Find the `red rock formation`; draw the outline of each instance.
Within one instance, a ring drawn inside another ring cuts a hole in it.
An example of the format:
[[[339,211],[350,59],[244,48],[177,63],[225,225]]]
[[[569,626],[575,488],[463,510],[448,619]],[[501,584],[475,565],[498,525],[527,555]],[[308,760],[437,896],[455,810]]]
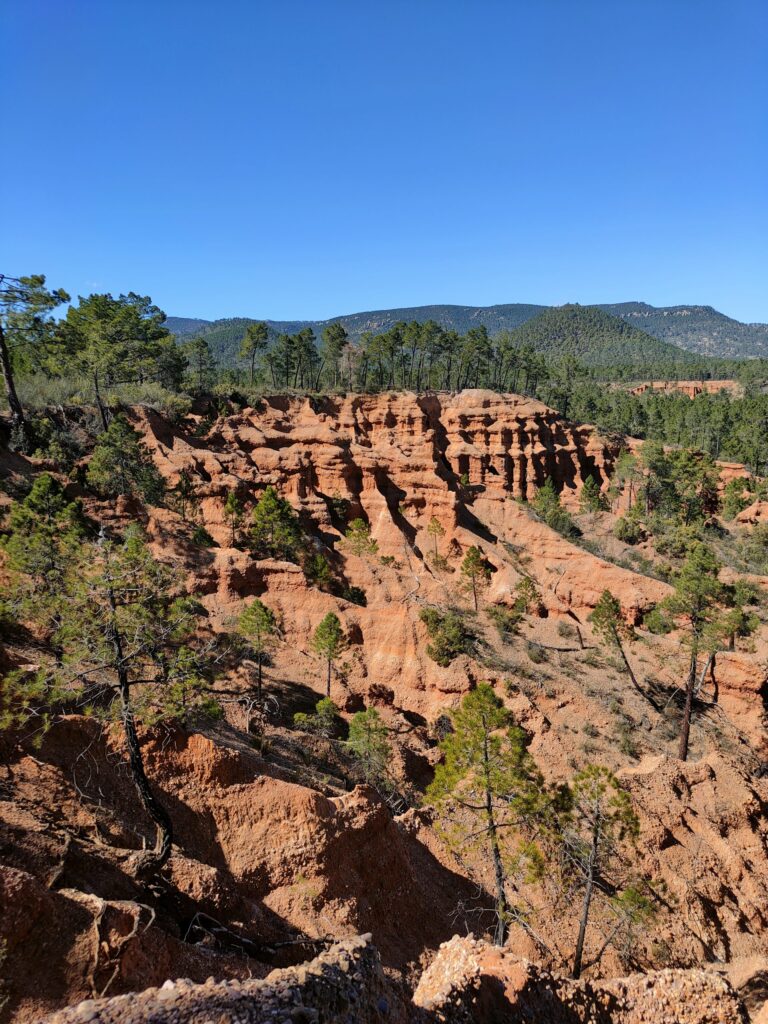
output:
[[[701,394],[714,394],[725,392],[734,397],[741,397],[745,391],[739,382],[732,380],[673,381],[658,381],[644,382],[629,389],[630,394],[640,395],[650,391],[668,393],[678,393],[686,395],[692,399]]]
[[[480,941],[456,936],[442,946],[436,958],[421,978],[414,994],[414,1003],[445,1024],[464,1022],[507,1021],[513,1024],[539,1020],[552,1024],[659,1024],[665,1020],[681,1024],[744,1024],[744,1011],[730,984],[718,975],[701,971],[662,971],[599,983],[577,982],[555,975],[509,953]]]
[[[531,737],[531,751],[549,781],[564,781],[588,756],[617,770],[632,791],[642,824],[643,869],[666,883],[679,914],[663,916],[657,932],[683,964],[757,954],[768,932],[761,907],[768,903],[765,829],[760,812],[768,793],[757,767],[764,750],[763,697],[768,650],[762,629],[751,651],[718,654],[715,672],[719,703],[695,714],[692,764],[681,766],[666,754],[674,750],[674,713],[656,711],[633,687],[590,628],[589,615],[606,586],[617,596],[628,619],[636,623],[669,591],[668,585],[592,554],[546,527],[519,501],[551,475],[562,488],[565,503],[574,508],[587,474],[607,483],[618,448],[589,427],[564,424],[546,406],[516,397],[473,391],[451,396],[380,395],[314,400],[282,397],[217,421],[205,437],[168,423],[151,411],[134,414],[162,474],[173,484],[182,468],[190,471],[200,496],[202,521],[220,545],[204,550],[189,543],[190,528],[174,511],[87,499],[89,511],[109,524],[141,518],[158,555],[187,569],[190,589],[201,597],[211,630],[228,629],[245,604],[258,595],[279,615],[282,636],[265,681],[282,708],[260,757],[246,736],[225,723],[211,731],[150,735],[146,748],[149,775],[172,813],[179,837],[157,902],[125,875],[118,854],[149,838],[122,765],[122,746],[87,719],[58,721],[39,752],[23,746],[9,755],[14,774],[0,808],[6,899],[0,930],[9,943],[6,973],[17,1021],[31,1021],[65,1002],[129,990],[182,974],[198,981],[269,970],[260,958],[183,942],[194,914],[205,913],[233,932],[269,943],[300,931],[313,938],[371,930],[387,964],[402,968],[448,937],[458,900],[478,893],[465,876],[471,871],[486,885],[482,867],[452,858],[432,831],[427,813],[412,810],[396,819],[364,788],[345,793],[343,779],[311,770],[310,741],[289,729],[292,712],[324,693],[323,666],[311,650],[310,635],[327,611],[337,613],[351,642],[332,683],[332,696],[345,713],[375,704],[393,732],[393,771],[400,781],[425,785],[437,755],[427,727],[480,679],[492,682]],[[297,564],[253,557],[245,543],[233,548],[221,510],[230,489],[252,502],[272,483],[298,510],[311,540],[349,584],[365,591],[365,607],[312,586]],[[478,653],[439,667],[426,653],[428,638],[418,613],[427,605],[456,606],[479,634]],[[689,657],[678,636],[656,637],[643,632],[628,651],[643,688],[663,682],[669,708]],[[499,643],[484,611],[488,604],[511,604],[522,576],[534,579],[542,600],[509,644]],[[332,503],[340,497],[370,522],[380,553],[360,558],[344,548]],[[459,587],[461,555],[471,544],[480,547],[494,570],[476,619]],[[445,527],[438,544],[448,569],[429,562],[434,540],[426,531],[432,515]],[[543,922],[567,944],[574,919]],[[617,726],[631,730],[629,749],[617,745]],[[530,953],[521,930],[512,943],[517,953]],[[622,970],[615,954],[605,954],[605,970]],[[600,517],[581,519],[588,540]],[[27,663],[33,652],[20,650],[9,663]],[[248,666],[239,666],[229,684],[247,678]],[[650,959],[652,938],[637,940]],[[59,932],[55,942],[45,930],[52,920]]]
[[[761,500],[757,500],[737,514],[736,521],[743,525],[753,525],[768,523],[768,502]]]

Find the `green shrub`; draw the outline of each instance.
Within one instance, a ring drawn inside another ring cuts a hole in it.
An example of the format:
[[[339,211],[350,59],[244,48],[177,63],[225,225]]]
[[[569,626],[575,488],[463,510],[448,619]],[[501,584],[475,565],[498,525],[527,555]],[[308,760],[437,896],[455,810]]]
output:
[[[321,552],[313,552],[305,557],[303,565],[303,570],[306,578],[310,584],[322,590],[332,586],[334,578],[331,566],[327,558]]]
[[[548,654],[546,650],[539,645],[528,641],[527,648],[527,654],[530,660],[535,664],[541,664],[548,661]]]
[[[747,480],[739,477],[728,482],[724,488],[722,506],[723,519],[732,520],[749,505],[753,497],[747,490]]]
[[[693,544],[702,540],[701,529],[695,524],[686,525],[681,524],[659,535],[656,540],[655,547],[659,554],[675,558],[684,558]]]
[[[473,636],[466,628],[464,618],[452,611],[441,612],[434,608],[425,608],[420,613],[420,619],[426,626],[431,642],[427,647],[427,654],[439,665],[446,667],[457,657],[462,654],[471,654],[473,647]]]
[[[531,502],[532,506],[538,515],[548,526],[567,538],[573,538],[580,535],[580,531],[567,511],[562,507],[559,495],[555,488],[552,478],[548,478],[543,486],[539,488]]]
[[[632,519],[625,517],[621,517],[616,523],[613,530],[615,537],[624,543],[632,545],[636,544],[642,540],[643,536],[643,532],[638,523]]]
[[[357,518],[350,523],[345,536],[344,544],[351,552],[360,557],[371,556],[377,554],[378,544],[371,536],[370,526],[364,520]]]
[[[615,727],[615,735],[618,747],[621,753],[633,759],[639,758],[639,750],[635,735],[635,731],[632,723],[624,719]]]
[[[502,604],[488,606],[486,609],[486,614],[496,627],[498,631],[500,638],[505,641],[515,635],[521,618],[521,611],[516,607],[511,608]]]
[[[315,712],[310,714],[300,713],[293,714],[293,722],[295,727],[303,731],[330,738],[337,733],[339,725],[339,710],[336,704],[329,698],[325,697],[318,701],[315,707]]]
[[[654,634],[662,635],[670,632],[673,627],[673,624],[660,608],[653,608],[644,618],[643,624],[648,631]]]
[[[597,668],[601,668],[604,664],[603,660],[597,652],[593,650],[585,650],[581,659],[583,663],[590,667]]]
[[[192,409],[192,400],[189,395],[176,393],[165,388],[155,381],[127,384],[110,389],[106,396],[106,402],[112,409],[121,406],[138,405],[154,409],[172,423],[180,422]]]
[[[208,531],[203,526],[198,524],[194,528],[191,535],[191,542],[198,547],[211,547],[215,546],[215,541]]]
[[[515,608],[522,614],[520,615],[538,610],[541,603],[541,595],[532,578],[528,576],[523,576],[516,585],[515,590]]]

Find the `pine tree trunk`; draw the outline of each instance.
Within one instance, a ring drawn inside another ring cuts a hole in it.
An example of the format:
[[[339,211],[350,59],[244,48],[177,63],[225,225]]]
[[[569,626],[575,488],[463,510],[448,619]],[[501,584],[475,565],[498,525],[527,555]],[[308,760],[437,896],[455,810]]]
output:
[[[686,690],[686,698],[683,715],[678,753],[678,758],[683,761],[687,761],[693,700],[697,673],[697,652],[694,646],[691,654],[691,660],[688,680]]]
[[[655,704],[642,688],[639,684],[632,668],[629,662],[617,631],[614,629],[614,638],[626,669],[629,675],[634,688],[646,699]]]
[[[597,816],[593,829],[592,842],[587,867],[587,873],[585,889],[573,966],[572,977],[578,979],[581,973],[585,939],[593,893],[596,860],[600,837],[600,820]]]
[[[171,819],[154,794],[145,773],[142,754],[130,701],[130,687],[120,683],[122,723],[129,753],[129,759],[131,774],[142,804],[156,826],[156,842],[153,854],[142,866],[142,876],[147,877],[155,876],[170,857],[173,840],[173,831]]]
[[[142,804],[156,826],[156,842],[153,854],[142,863],[141,871],[142,877],[152,877],[161,869],[170,856],[173,840],[173,829],[170,817],[154,795],[146,775],[130,697],[130,682],[125,664],[122,637],[115,621],[116,604],[111,586],[108,590],[108,598],[113,618],[109,627],[121,702],[121,716],[129,757],[129,761],[132,778]]]
[[[509,908],[505,891],[505,884],[504,871],[493,807],[492,790],[490,780],[490,758],[488,744],[488,731],[486,727],[484,738],[483,756],[485,781],[485,800],[486,816],[493,863],[496,891],[496,908],[497,920],[494,938],[495,945],[502,946],[506,943],[508,927]]]
[[[106,410],[102,400],[99,381],[98,372],[94,371],[93,379],[95,396],[97,405],[99,411],[102,425],[105,432],[108,428],[108,420]]]
[[[326,696],[330,699],[331,689],[331,678],[332,662],[330,658],[328,658],[327,667],[327,675]]]
[[[10,356],[4,332],[0,324],[0,364],[2,368],[6,397],[14,424],[23,428],[25,421],[24,412],[16,390]]]

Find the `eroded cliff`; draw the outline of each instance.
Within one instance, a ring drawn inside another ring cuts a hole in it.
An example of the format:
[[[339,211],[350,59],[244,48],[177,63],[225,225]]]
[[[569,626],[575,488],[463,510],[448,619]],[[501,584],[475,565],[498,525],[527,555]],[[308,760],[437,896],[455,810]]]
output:
[[[643,628],[643,617],[670,589],[666,581],[636,570],[610,538],[611,514],[579,515],[579,495],[587,477],[607,488],[622,441],[562,421],[544,405],[514,396],[472,391],[450,396],[401,394],[321,399],[266,397],[259,408],[171,424],[153,411],[130,412],[169,488],[186,472],[196,492],[193,522],[170,508],[146,508],[130,498],[105,503],[82,491],[87,513],[111,530],[139,520],[157,556],[184,569],[190,590],[202,600],[211,633],[226,631],[254,596],[273,608],[281,626],[265,679],[274,707],[257,741],[244,728],[238,704],[228,705],[224,722],[191,731],[159,729],[144,737],[149,775],[177,824],[178,843],[160,884],[148,890],[126,874],[121,856],[149,841],[151,829],[135,807],[120,737],[79,716],[59,720],[37,747],[30,736],[8,745],[0,813],[8,1013],[26,1022],[69,1002],[126,992],[182,976],[198,981],[267,974],[277,964],[307,959],[325,939],[370,931],[386,966],[406,977],[458,928],[482,932],[486,865],[447,849],[426,812],[415,806],[436,762],[435,724],[476,682],[489,680],[530,736],[530,750],[549,782],[563,781],[579,765],[596,760],[619,772],[640,814],[639,869],[658,881],[667,905],[627,959],[608,949],[599,970],[617,975],[628,969],[742,961],[765,953],[768,886],[764,717],[767,647],[763,624],[748,645],[720,655],[694,727],[691,764],[675,761],[674,691],[685,672],[688,656],[678,634],[655,636]],[[331,695],[345,714],[375,705],[394,737],[393,769],[404,796],[395,816],[372,791],[355,785],[329,744],[293,730],[293,712],[309,709],[325,689],[324,665],[312,650],[311,633],[329,610],[338,614],[350,645],[333,675]],[[313,549],[328,559],[340,586],[318,588],[296,563],[252,556],[245,527],[235,541],[222,513],[231,491],[249,508],[270,484],[293,504]],[[494,570],[482,606],[511,606],[520,579],[534,580],[541,604],[505,639],[471,606],[457,569],[470,544],[479,547]],[[630,656],[644,687],[659,697],[653,706],[629,685],[623,669],[603,653],[588,616],[607,587],[640,633]],[[429,638],[419,613],[426,607],[456,607],[473,627],[474,649],[442,667],[426,654]],[[575,545],[537,519],[523,501],[552,478],[588,542]],[[549,967],[566,964],[577,922],[573,913],[541,911],[539,925],[547,935]],[[342,540],[348,521],[360,517],[369,524],[379,550],[356,555]],[[22,481],[51,466],[14,456],[4,462],[9,481]],[[10,667],[33,664],[43,655],[23,639],[7,648]],[[510,951],[542,961],[542,951],[522,928],[512,931]],[[243,662],[222,684],[231,689],[248,684],[253,667]],[[202,548],[191,539],[194,525],[203,526],[216,543]]]

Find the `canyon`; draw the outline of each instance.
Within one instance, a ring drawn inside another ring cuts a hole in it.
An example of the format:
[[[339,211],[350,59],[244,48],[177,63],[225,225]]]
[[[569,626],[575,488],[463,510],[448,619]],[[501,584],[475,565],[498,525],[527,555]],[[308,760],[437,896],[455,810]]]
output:
[[[149,886],[132,877],[119,853],[151,843],[151,824],[137,811],[121,736],[85,715],[65,714],[44,734],[0,738],[4,764],[0,787],[1,979],[9,1021],[132,1021],[341,1020],[355,1002],[359,1020],[530,1020],[598,1020],[607,1022],[767,1020],[768,775],[765,732],[768,626],[715,658],[712,697],[696,713],[689,761],[678,761],[672,707],[689,658],[678,631],[658,636],[644,618],[672,589],[615,538],[612,528],[630,499],[620,488],[608,509],[585,513],[579,499],[589,478],[607,494],[626,440],[566,420],[536,400],[471,389],[460,393],[263,397],[254,408],[198,409],[177,423],[145,406],[128,413],[169,489],[185,474],[195,483],[194,524],[170,507],[150,507],[129,496],[102,501],[73,479],[67,487],[107,531],[140,522],[156,557],[179,568],[205,611],[205,630],[224,634],[249,602],[259,597],[276,615],[281,633],[264,672],[271,710],[258,737],[245,729],[239,704],[226,705],[222,720],[193,729],[153,727],[142,738],[149,777],[176,824],[176,847],[161,877]],[[489,682],[528,736],[528,748],[548,784],[563,782],[588,760],[607,765],[627,788],[639,820],[638,867],[662,895],[652,929],[634,935],[632,949],[607,948],[585,982],[565,978],[577,924],[576,908],[548,908],[537,882],[520,883],[521,897],[536,905],[546,953],[524,927],[514,927],[503,953],[485,942],[491,870],[481,857],[451,846],[420,799],[440,755],[436,740],[441,717],[479,682]],[[312,649],[312,632],[328,612],[338,615],[349,644],[331,678],[331,696],[345,717],[374,706],[388,726],[400,799],[395,807],[352,777],[330,741],[294,730],[293,714],[308,711],[325,692],[324,665]],[[313,585],[297,563],[252,555],[244,527],[236,538],[223,510],[233,492],[248,511],[269,486],[291,503],[315,551],[325,557],[344,586],[336,592]],[[665,698],[650,704],[602,647],[589,617],[607,588],[638,635],[628,654],[644,687]],[[443,667],[430,657],[423,609],[451,607],[472,623],[476,645]],[[549,479],[581,528],[579,543],[556,533],[527,504]],[[482,608],[512,606],[521,580],[533,580],[540,598],[513,636],[500,638]],[[460,559],[474,545],[493,570],[477,616],[461,584]],[[0,461],[6,508],[15,489],[56,465],[3,450]],[[32,640],[11,638],[4,648],[5,669],[29,668],[43,656]],[[344,540],[346,525],[357,518],[367,523],[377,550],[357,553]],[[250,686],[253,666],[242,662],[221,687]],[[762,520],[759,502],[736,525],[747,534]],[[213,541],[202,547],[192,540],[192,525],[203,527]],[[80,412],[70,413],[75,429],[88,430]],[[312,986],[327,975],[322,1002]]]

